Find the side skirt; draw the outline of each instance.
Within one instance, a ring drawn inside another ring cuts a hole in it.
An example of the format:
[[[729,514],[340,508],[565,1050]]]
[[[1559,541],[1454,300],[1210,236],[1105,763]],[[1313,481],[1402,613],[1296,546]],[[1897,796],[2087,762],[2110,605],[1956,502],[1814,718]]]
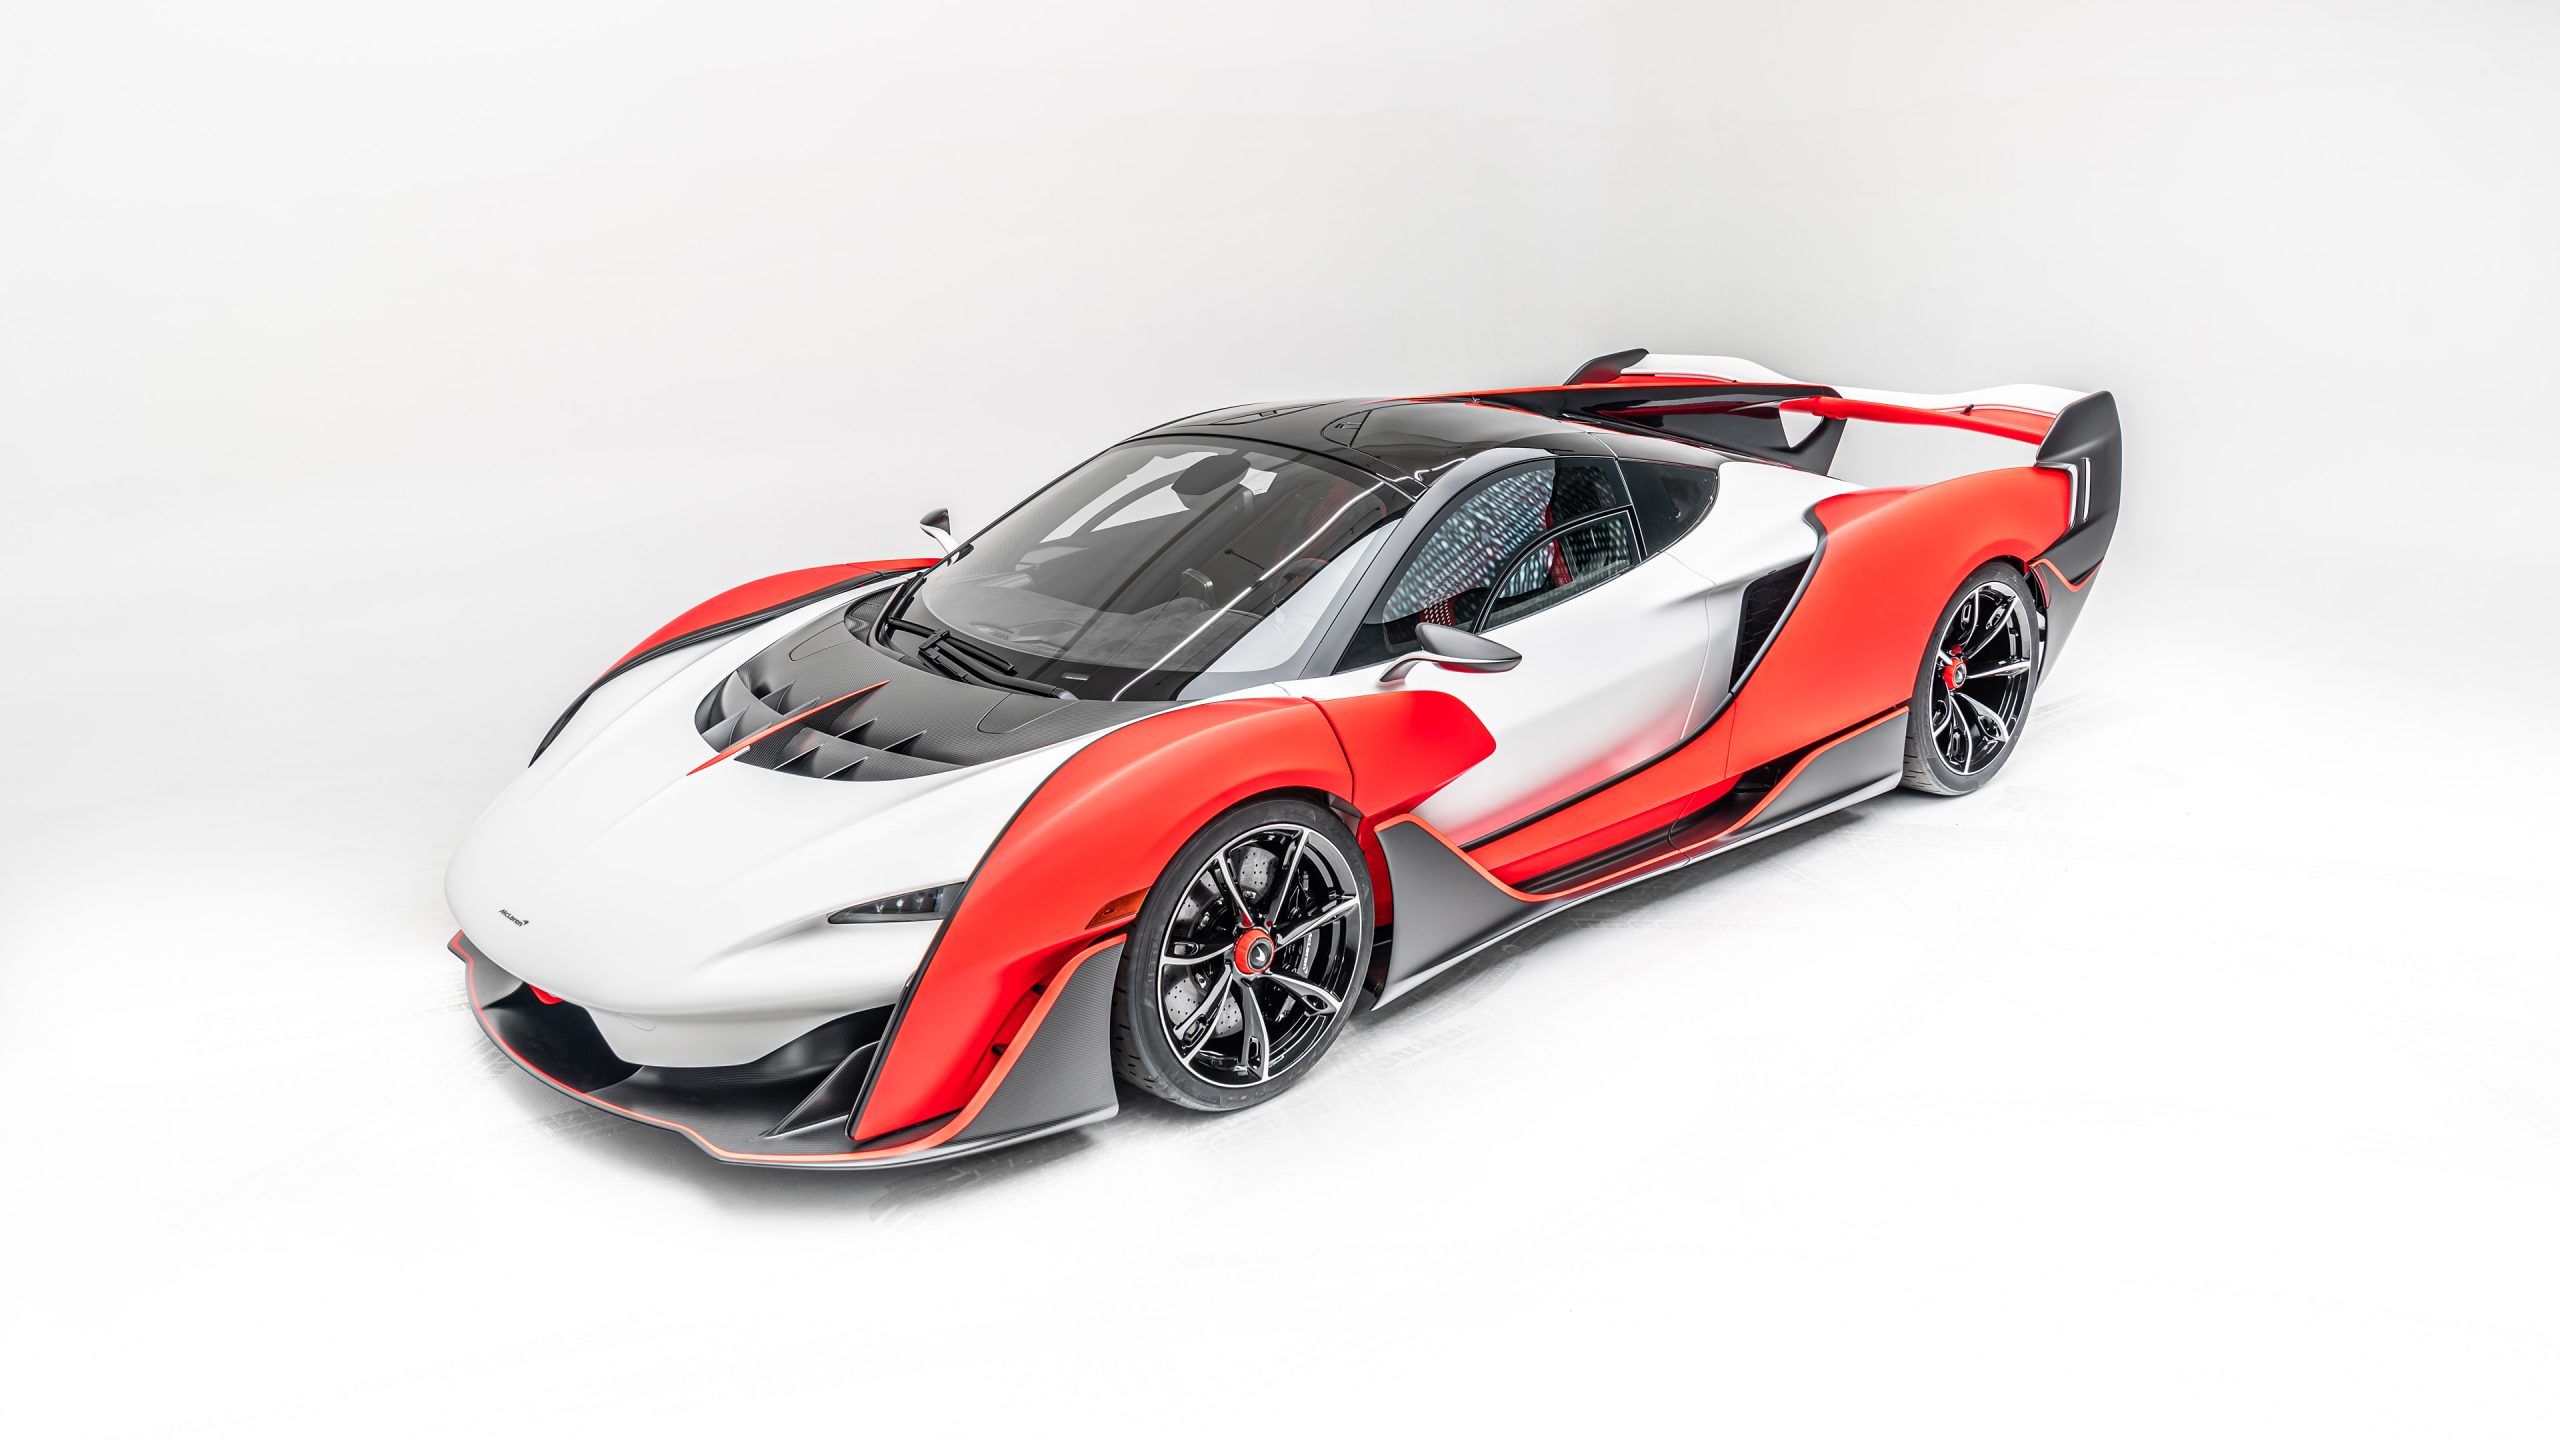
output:
[[[1516,888],[1496,878],[1426,822],[1409,815],[1388,821],[1375,832],[1387,856],[1397,912],[1394,940],[1380,974],[1372,982],[1381,1006],[1526,927],[1603,894],[1709,858],[1892,790],[1901,782],[1905,705],[1777,763],[1781,774],[1745,809],[1712,808],[1704,824],[1686,823],[1651,839],[1600,874],[1590,875],[1587,864]]]

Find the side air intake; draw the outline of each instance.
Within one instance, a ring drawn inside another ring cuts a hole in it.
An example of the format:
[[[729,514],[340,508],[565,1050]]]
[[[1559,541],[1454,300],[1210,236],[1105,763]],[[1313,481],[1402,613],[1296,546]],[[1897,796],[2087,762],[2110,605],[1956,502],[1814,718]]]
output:
[[[1792,604],[1810,567],[1809,559],[1775,570],[1754,579],[1744,590],[1731,675],[1731,687],[1738,687],[1758,658]]]

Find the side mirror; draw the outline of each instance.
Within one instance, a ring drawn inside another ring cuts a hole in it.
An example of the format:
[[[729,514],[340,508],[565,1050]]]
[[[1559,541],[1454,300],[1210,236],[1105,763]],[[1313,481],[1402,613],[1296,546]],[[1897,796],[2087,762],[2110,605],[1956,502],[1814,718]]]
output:
[[[946,508],[936,508],[920,518],[919,525],[936,544],[946,557],[953,552],[957,544],[952,533],[950,511]]]
[[[1479,635],[1430,622],[1419,622],[1415,629],[1422,648],[1398,658],[1379,676],[1382,684],[1398,684],[1415,668],[1426,663],[1462,673],[1498,673],[1514,669],[1523,657],[1514,649]]]

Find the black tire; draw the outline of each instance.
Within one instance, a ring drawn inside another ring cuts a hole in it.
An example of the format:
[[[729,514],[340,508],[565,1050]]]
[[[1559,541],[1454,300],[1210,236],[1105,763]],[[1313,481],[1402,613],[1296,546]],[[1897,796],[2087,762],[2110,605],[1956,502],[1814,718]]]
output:
[[[1113,1053],[1118,1073],[1138,1089],[1185,1108],[1220,1112],[1259,1104],[1286,1090],[1308,1072],[1344,1029],[1366,975],[1375,912],[1368,876],[1354,832],[1328,809],[1300,801],[1276,799],[1248,803],[1211,821],[1174,856],[1143,904],[1123,951],[1114,1000]],[[1283,947],[1272,943],[1293,931],[1304,931]],[[1275,901],[1282,907],[1277,915],[1259,914]],[[1253,950],[1257,933],[1270,950]]]
[[[2043,662],[2043,624],[2034,589],[2015,565],[1994,561],[1978,569],[1958,587],[1941,614],[1920,661],[1907,726],[1903,784],[1908,788],[1943,796],[1968,794],[1986,784],[2017,748]]]

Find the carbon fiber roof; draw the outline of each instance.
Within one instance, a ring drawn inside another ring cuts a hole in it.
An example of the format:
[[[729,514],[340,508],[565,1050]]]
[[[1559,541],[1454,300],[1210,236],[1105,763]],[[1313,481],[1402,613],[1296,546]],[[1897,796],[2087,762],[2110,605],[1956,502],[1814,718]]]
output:
[[[1522,447],[1555,454],[1606,455],[1613,453],[1601,433],[1589,427],[1507,406],[1469,401],[1380,399],[1370,398],[1234,407],[1194,415],[1144,431],[1142,436],[1195,434],[1262,439],[1336,459],[1393,480],[1417,496],[1459,461],[1491,448]]]

